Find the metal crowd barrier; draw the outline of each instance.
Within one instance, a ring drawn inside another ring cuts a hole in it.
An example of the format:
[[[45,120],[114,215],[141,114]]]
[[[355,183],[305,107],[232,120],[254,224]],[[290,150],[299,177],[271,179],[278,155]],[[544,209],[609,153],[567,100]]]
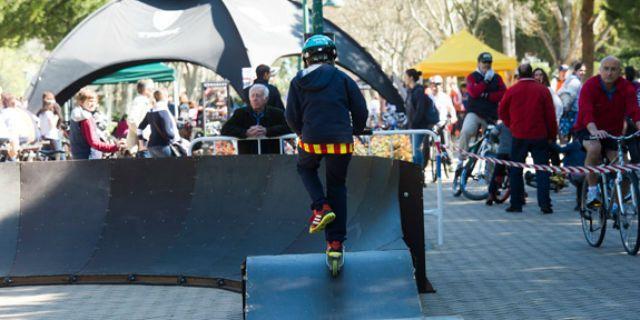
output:
[[[192,140],[187,153],[191,156],[195,145],[199,143],[213,142],[213,152],[215,155],[215,142],[220,141],[227,141],[232,143],[237,153],[237,142],[240,140],[253,140],[258,141],[258,154],[261,154],[261,141],[279,139],[280,153],[284,153],[284,140],[296,140],[296,145],[298,138],[296,134],[282,135],[284,136],[240,139],[235,137],[223,136],[202,137]],[[436,154],[437,194],[436,207],[431,209],[424,209],[424,215],[436,216],[437,230],[437,241],[438,245],[443,245],[443,219],[444,203],[443,198],[441,170],[441,150],[437,147],[438,153]],[[428,135],[435,141],[439,141],[440,138],[438,134],[430,130],[414,129],[416,130],[391,130],[387,131],[383,130],[372,132],[372,136],[407,135],[412,136],[418,134],[423,134]],[[392,140],[389,143],[390,153],[390,157],[394,159],[393,146]],[[371,143],[369,143],[367,149],[367,154],[372,156]]]
[[[197,138],[191,141],[190,146],[188,150],[188,155],[191,156],[192,155],[194,146],[199,143],[213,142],[213,149],[214,155],[216,150],[215,142],[220,141],[227,141],[232,143],[237,153],[238,149],[237,142],[240,140],[253,140],[258,141],[258,154],[261,154],[261,140],[273,140],[278,139],[280,142],[280,154],[284,153],[284,148],[283,141],[286,140],[297,139],[297,134],[289,134],[277,137],[268,137],[252,138],[240,139],[235,137],[225,136],[217,136],[205,137]]]

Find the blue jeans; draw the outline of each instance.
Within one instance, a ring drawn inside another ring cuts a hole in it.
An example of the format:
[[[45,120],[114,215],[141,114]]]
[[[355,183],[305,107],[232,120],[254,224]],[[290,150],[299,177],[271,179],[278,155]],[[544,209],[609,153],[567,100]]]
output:
[[[46,150],[57,151],[63,151],[62,145],[62,141],[59,139],[47,139],[45,140],[49,141],[49,145],[46,149]],[[51,159],[64,160],[66,160],[66,156],[65,153],[57,153],[53,155],[52,155]]]
[[[159,158],[172,157],[173,155],[170,147],[168,146],[152,146],[154,147],[149,147],[148,149],[151,154],[152,158]]]
[[[412,136],[413,162],[419,165],[424,169],[426,164],[425,160],[428,155],[429,150],[429,146],[428,144],[429,140],[429,136],[425,134],[413,134]]]
[[[304,185],[312,200],[311,209],[321,209],[324,204],[329,204],[337,218],[325,228],[325,236],[327,241],[344,241],[346,237],[347,209],[347,196],[346,179],[349,163],[351,159],[351,154],[344,154],[340,155],[332,154],[323,155],[315,154],[310,154],[299,148],[297,170],[302,180]],[[318,175],[318,169],[323,158],[324,158],[326,167],[326,195],[322,184]]]
[[[530,151],[535,164],[541,164],[548,165],[549,161],[549,145],[547,139],[518,139],[514,137],[512,142],[511,161],[524,163],[528,154]],[[524,184],[522,172],[522,168],[511,167],[509,171],[511,190],[511,195],[510,202],[512,208],[522,208],[524,196]],[[541,208],[551,208],[551,203],[549,191],[550,187],[550,172],[536,171],[537,194],[538,204]]]

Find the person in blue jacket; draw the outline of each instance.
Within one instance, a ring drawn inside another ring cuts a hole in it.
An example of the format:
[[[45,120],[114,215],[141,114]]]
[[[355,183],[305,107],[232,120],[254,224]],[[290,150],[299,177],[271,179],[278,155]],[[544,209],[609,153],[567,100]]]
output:
[[[573,140],[573,141],[562,147],[554,143],[551,145],[551,149],[559,153],[564,155],[562,162],[563,166],[583,166],[586,157],[586,153],[581,143],[577,140]],[[584,182],[585,175],[581,173],[571,173],[569,176],[569,180],[576,188],[576,204],[574,208],[575,212],[580,210],[580,204],[582,193],[582,185]]]
[[[349,76],[335,67],[334,63],[337,56],[337,50],[334,41],[324,35],[314,35],[305,42],[302,52],[305,68],[297,73],[290,84],[285,115],[289,127],[299,136],[297,170],[312,200],[309,233],[315,233],[324,229],[327,242],[327,256],[342,258],[343,248],[342,244],[346,237],[347,203],[346,175],[353,150],[353,136],[363,133],[368,115],[366,102],[357,85]],[[318,169],[323,158],[326,162],[326,195],[318,174]]]

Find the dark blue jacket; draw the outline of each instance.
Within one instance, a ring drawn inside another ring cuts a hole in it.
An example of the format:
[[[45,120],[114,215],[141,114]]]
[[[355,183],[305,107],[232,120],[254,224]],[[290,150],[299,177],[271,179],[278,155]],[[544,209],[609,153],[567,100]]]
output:
[[[581,143],[578,141],[573,141],[562,148],[556,144],[552,144],[552,148],[558,152],[564,154],[564,157],[562,161],[564,166],[583,166],[585,162],[586,154]]]
[[[368,114],[365,100],[356,83],[347,75],[330,64],[323,64],[306,75],[303,69],[292,79],[287,100],[286,117],[287,122],[292,131],[301,136],[303,143],[353,143],[353,134],[361,134],[365,127]]]
[[[169,146],[176,136],[177,134],[174,129],[172,116],[166,108],[154,108],[145,115],[145,117],[138,127],[138,138],[143,140],[142,132],[147,126],[151,126],[151,132],[147,146],[150,147],[163,146]]]
[[[437,109],[436,109],[432,99],[425,94],[425,89],[421,84],[416,84],[413,88],[408,90],[405,102],[406,115],[408,120],[407,125],[408,129],[432,129],[435,124],[439,121],[439,115]]]
[[[246,132],[251,126],[260,125],[266,128],[266,137],[276,137],[291,133],[284,118],[284,114],[282,110],[268,106],[261,114],[257,114],[251,107],[244,107],[236,110],[223,126],[221,129],[221,134],[227,136],[233,136],[243,139],[247,138]],[[276,139],[266,139],[261,141],[261,154],[276,154],[280,153],[280,141]],[[258,141],[242,140],[237,142],[239,154],[258,154]]]

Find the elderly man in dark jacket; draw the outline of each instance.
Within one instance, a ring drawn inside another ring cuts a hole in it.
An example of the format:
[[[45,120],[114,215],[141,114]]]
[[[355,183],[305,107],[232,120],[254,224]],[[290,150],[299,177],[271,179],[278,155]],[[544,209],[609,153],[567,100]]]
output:
[[[257,84],[252,86],[249,92],[250,102],[251,106],[242,108],[235,111],[233,115],[224,125],[221,131],[222,135],[231,136],[244,139],[249,138],[255,138],[276,137],[290,133],[290,131],[285,119],[283,111],[267,105],[269,91],[267,87],[261,84]],[[277,139],[261,140],[260,149],[260,154],[275,154],[280,153],[280,141]],[[258,142],[249,140],[238,141],[238,150],[239,154],[258,154]]]
[[[535,164],[547,165],[549,161],[549,143],[555,140],[558,130],[551,94],[545,86],[533,80],[533,72],[530,64],[523,64],[518,67],[519,80],[516,84],[508,89],[499,105],[499,117],[511,131],[513,137],[511,153],[511,160],[522,163],[526,161],[526,156],[530,151]],[[524,198],[524,185],[521,168],[512,167],[510,171],[511,195],[511,206],[505,210],[508,212],[521,212]],[[538,171],[536,174],[538,203],[543,213],[548,214],[552,213],[551,202],[549,192],[549,172]]]

